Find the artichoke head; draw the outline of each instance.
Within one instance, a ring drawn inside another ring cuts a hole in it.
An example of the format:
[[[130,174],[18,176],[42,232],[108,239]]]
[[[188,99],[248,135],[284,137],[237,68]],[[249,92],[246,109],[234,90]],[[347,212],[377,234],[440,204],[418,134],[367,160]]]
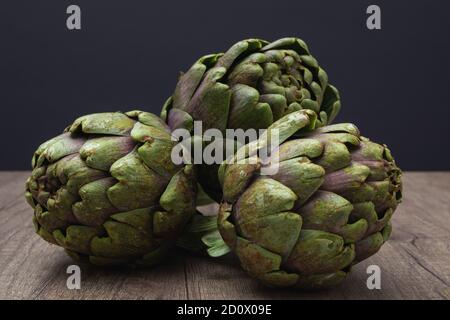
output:
[[[329,84],[327,75],[310,52],[305,42],[297,38],[284,38],[272,42],[256,39],[244,40],[236,43],[224,53],[206,55],[197,60],[187,72],[181,75],[172,96],[166,101],[161,114],[172,130],[180,128],[192,130],[196,120],[202,121],[203,130],[217,129],[224,133],[226,129],[265,129],[283,116],[294,111],[305,109],[313,111],[317,116],[314,126],[319,127],[330,123],[339,112],[341,103],[337,89]],[[199,178],[206,191],[216,200],[221,200],[220,186],[217,180],[218,165],[203,166],[199,167]]]
[[[196,179],[191,165],[175,165],[171,160],[171,149],[176,142],[172,141],[169,127],[158,116],[140,111],[104,113],[87,115],[79,118],[60,135],[42,144],[36,151],[32,160],[33,171],[26,184],[26,199],[34,209],[34,223],[38,234],[49,242],[63,247],[73,258],[99,265],[117,265],[124,264],[151,265],[159,261],[174,243],[178,235],[195,211]]]
[[[315,114],[302,110],[290,114],[274,123],[268,130],[278,129],[281,144],[274,147],[267,159],[260,159],[259,153],[261,146],[268,143],[267,136],[260,139],[259,143],[246,146],[244,152],[238,152],[234,158],[222,164],[219,171],[219,177],[222,184],[224,198],[219,215],[219,230],[225,242],[238,256],[244,269],[253,276],[270,286],[281,287],[317,288],[335,285],[343,280],[352,266],[377,252],[391,233],[391,217],[401,199],[401,171],[396,165],[388,148],[360,136],[358,129],[354,125],[346,123],[324,126],[310,132],[299,134],[295,131],[314,122]]]

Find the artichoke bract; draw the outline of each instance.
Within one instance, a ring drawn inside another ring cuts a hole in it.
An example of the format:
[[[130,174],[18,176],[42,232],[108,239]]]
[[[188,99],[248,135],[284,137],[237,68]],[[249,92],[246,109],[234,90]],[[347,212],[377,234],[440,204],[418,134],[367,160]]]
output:
[[[258,153],[261,143],[246,147],[245,151],[220,166],[219,174],[223,189],[224,201],[221,206],[218,220],[220,233],[227,244],[238,256],[243,267],[250,274],[269,286],[282,287],[317,288],[335,285],[344,279],[352,266],[377,252],[391,234],[390,220],[401,198],[401,171],[396,165],[388,148],[360,136],[358,129],[353,124],[343,123],[325,126],[298,136],[295,132],[307,126],[314,126],[315,114],[307,111],[297,111],[286,116],[273,124],[268,130],[278,129],[281,143],[270,153],[268,160],[260,161]],[[263,169],[274,165],[279,169],[270,175],[262,175]]]
[[[238,42],[224,53],[205,55],[195,62],[189,70],[180,77],[173,94],[166,102],[160,116],[166,121],[172,130],[183,128],[192,131],[194,120],[202,121],[203,130],[217,129],[223,132],[227,129],[265,129],[283,116],[291,112],[302,109],[312,110],[318,117],[314,124],[317,127],[330,123],[338,113],[341,105],[338,90],[328,83],[328,76],[311,54],[305,42],[297,38],[283,38],[272,42],[256,39],[249,39]],[[220,187],[217,180],[217,165],[199,167],[199,176],[200,182],[215,200],[220,200]]]
[[[171,160],[171,150],[176,142],[172,141],[169,127],[158,116],[140,111],[90,114],[79,118],[60,135],[42,144],[35,153],[32,160],[33,171],[26,184],[26,198],[34,210],[34,221],[37,233],[48,242],[62,246],[73,258],[99,265],[118,265],[122,264],[151,265],[161,260],[174,244],[178,235],[195,212],[196,180],[192,165],[175,165]]]

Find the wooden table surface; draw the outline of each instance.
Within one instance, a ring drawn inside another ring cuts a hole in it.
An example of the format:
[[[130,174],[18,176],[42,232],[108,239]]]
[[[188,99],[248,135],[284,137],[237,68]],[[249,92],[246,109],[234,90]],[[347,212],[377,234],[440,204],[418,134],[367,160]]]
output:
[[[25,201],[23,195],[24,181],[30,172],[0,172],[0,299],[7,299],[290,299],[450,299],[450,172],[408,172],[404,174],[404,200],[395,213],[393,220],[394,229],[391,238],[376,255],[357,265],[344,283],[335,288],[317,292],[304,292],[292,290],[279,290],[266,288],[247,276],[240,268],[236,260],[231,256],[220,259],[209,259],[205,257],[192,257],[181,251],[176,251],[171,259],[164,264],[151,269],[122,270],[101,268],[81,264],[81,290],[68,290],[66,284],[68,275],[65,269],[74,262],[59,247],[49,244],[36,236],[32,223],[32,210]],[[381,267],[381,290],[369,290],[366,285],[367,266],[375,264]]]

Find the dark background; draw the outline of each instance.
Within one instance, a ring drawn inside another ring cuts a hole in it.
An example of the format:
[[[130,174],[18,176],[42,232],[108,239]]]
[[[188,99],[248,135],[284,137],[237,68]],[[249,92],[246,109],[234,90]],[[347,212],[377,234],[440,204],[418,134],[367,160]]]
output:
[[[174,88],[179,71],[186,70],[200,55],[223,51],[240,39],[255,37],[271,40],[287,36],[298,36],[307,42],[312,53],[327,72],[332,83],[339,88],[344,106],[337,121],[353,122],[372,140],[388,144],[401,167],[406,170],[450,170],[448,142],[449,130],[450,3],[446,1],[367,1],[239,0],[208,1],[200,0],[128,1],[86,0],[1,1],[0,8],[0,78],[1,138],[0,170],[29,169],[32,152],[43,141],[58,134],[66,126],[81,114],[139,108],[157,113]],[[82,31],[69,31],[66,27],[66,7],[71,4],[80,5],[82,14]],[[366,7],[371,4],[380,5],[382,13],[382,30],[369,31],[366,27]]]

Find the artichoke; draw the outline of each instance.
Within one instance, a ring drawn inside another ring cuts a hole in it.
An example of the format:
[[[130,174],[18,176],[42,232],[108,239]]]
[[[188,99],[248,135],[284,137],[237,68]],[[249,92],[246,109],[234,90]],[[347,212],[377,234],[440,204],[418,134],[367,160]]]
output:
[[[315,58],[311,55],[305,42],[297,38],[283,38],[271,43],[257,39],[243,40],[233,45],[227,52],[202,56],[185,74],[180,77],[173,94],[164,105],[161,116],[168,124],[172,130],[179,128],[192,130],[194,120],[202,121],[203,130],[214,128],[223,132],[227,129],[265,129],[284,115],[297,110],[306,109],[314,111],[318,117],[314,125],[318,127],[330,123],[340,110],[340,100],[338,90],[328,83],[327,74],[318,64]],[[221,197],[217,174],[218,165],[200,167],[199,178],[206,191],[217,200]]]
[[[175,165],[171,160],[171,150],[176,142],[172,141],[169,127],[158,116],[140,111],[101,113],[80,117],[60,135],[42,144],[35,153],[32,160],[33,171],[26,184],[26,198],[34,210],[34,221],[37,233],[48,242],[61,246],[75,259],[90,262],[97,265],[117,265],[122,264],[151,265],[159,261],[174,244],[177,237],[195,212],[196,180],[192,165]]]
[[[233,45],[227,52],[203,56],[179,79],[172,97],[167,100],[162,112],[162,118],[166,120],[171,128],[192,128],[193,120],[202,120],[204,129],[215,128],[223,131],[227,128],[254,129],[264,129],[287,113],[302,109],[312,109],[319,117],[315,125],[324,125],[332,121],[340,109],[340,101],[337,89],[328,83],[328,76],[310,53],[305,42],[297,38],[283,38],[271,43],[257,39],[243,40]]]
[[[290,114],[274,123],[260,140],[248,145],[220,167],[219,176],[223,190],[224,200],[221,206],[218,221],[220,233],[227,244],[237,255],[243,268],[251,275],[267,285],[277,287],[319,288],[335,285],[344,279],[352,266],[377,252],[391,234],[390,220],[401,198],[401,171],[396,165],[388,148],[361,137],[357,128],[351,124],[343,123],[326,126],[299,135],[298,130],[315,127],[315,114],[309,111],[302,110]],[[270,143],[270,133],[273,128],[279,130],[280,143],[264,162],[257,154],[262,146]],[[272,175],[263,175],[270,166],[278,168]]]

